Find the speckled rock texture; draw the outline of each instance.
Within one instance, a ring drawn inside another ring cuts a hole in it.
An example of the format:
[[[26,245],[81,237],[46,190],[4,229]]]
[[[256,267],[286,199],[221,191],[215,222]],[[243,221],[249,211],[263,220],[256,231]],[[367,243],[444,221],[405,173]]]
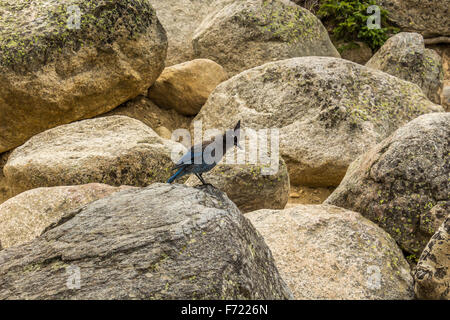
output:
[[[449,216],[430,240],[422,254],[414,274],[415,284],[415,292],[418,299],[431,299],[435,300],[440,299],[450,300],[450,218]]]
[[[203,174],[203,178],[217,188],[226,193],[229,198],[235,203],[242,212],[248,212],[261,209],[284,209],[288,201],[290,187],[288,171],[284,160],[279,158],[278,168],[274,168],[273,172],[265,172],[265,170],[270,171],[270,165],[266,164],[228,164],[221,162],[210,172]],[[187,180],[186,184],[190,186],[200,185],[201,183],[197,177],[192,176]]]
[[[204,129],[213,128],[221,130],[232,127],[238,120],[242,120],[242,128],[260,129],[265,128],[278,128],[280,133],[280,153],[288,167],[291,183],[295,185],[318,186],[337,186],[344,176],[349,164],[368,149],[388,136],[404,124],[422,114],[436,111],[443,112],[442,107],[429,101],[418,86],[385,73],[356,64],[346,60],[326,57],[301,57],[266,64],[246,71],[220,84],[213,92],[200,112],[194,120],[202,120]]]
[[[355,212],[328,205],[299,205],[292,208],[283,210],[260,210],[246,214],[257,230],[261,233],[272,252],[278,269],[297,299],[410,299],[414,297],[413,282],[409,266],[395,242],[384,230]]]
[[[171,173],[169,169],[173,166],[171,152],[176,152],[174,157],[178,156],[177,150],[183,153],[184,149],[180,144],[159,137],[155,132],[140,121],[123,116],[113,116],[101,118],[85,120],[53,128],[35,136],[12,152],[4,168],[4,173],[13,195],[28,190],[40,187],[45,187],[86,184],[95,182],[116,186],[126,185],[143,187],[154,182],[164,182],[169,178]]]
[[[165,68],[160,76],[148,91],[148,97],[159,106],[166,109],[173,109],[183,115],[194,116],[198,113],[215,87],[229,77],[222,67],[213,61],[208,59],[196,59],[184,63]]]
[[[198,189],[180,185],[154,184],[146,188],[119,192],[64,215],[61,219],[38,238],[27,244],[0,251],[0,299],[287,299],[292,298],[292,293],[281,278],[275,265],[270,251],[263,239],[251,224],[225,195],[216,189],[209,187]],[[67,270],[79,269],[79,289],[67,287],[69,275]]]
[[[10,152],[6,152],[1,154],[0,155],[0,204],[10,198],[10,191],[5,177],[3,173],[3,168],[7,161],[9,156]]]
[[[440,36],[450,36],[450,25],[449,21],[450,11],[450,0],[377,0],[377,3],[389,11],[389,19],[397,25],[404,31],[421,33],[426,38],[430,38]]]
[[[53,127],[81,119],[89,118],[108,111],[143,92],[152,85],[164,68],[164,63],[167,51],[167,38],[164,30],[157,18],[155,12],[147,0],[108,0],[100,1],[78,0],[5,0],[0,3],[0,124],[0,152],[4,152],[23,143],[32,136]],[[76,8],[80,10],[79,29]]]
[[[4,248],[15,246],[31,241],[41,234],[47,227],[53,223],[58,221],[64,212],[72,210],[111,194],[132,187],[113,187],[102,184],[88,184],[77,186],[66,186],[46,188],[38,188],[24,192],[12,198],[0,205],[0,241]]]
[[[418,85],[431,101],[441,105],[441,97],[440,97],[444,79],[442,60],[438,53],[431,49],[425,49],[424,40],[420,34],[416,33],[407,33],[403,32],[394,36],[387,41],[366,64],[366,66],[372,68],[380,70],[402,79],[412,82]]]
[[[151,100],[145,96],[141,95],[121,105],[110,112],[101,115],[98,117],[106,117],[116,115],[120,115],[139,120],[151,128],[161,136],[166,139],[170,139],[172,131],[180,128],[189,129],[192,117],[183,116],[174,110],[168,110],[160,108]],[[168,130],[169,134],[165,134]]]
[[[349,167],[347,174],[341,184],[325,202],[359,212],[376,223],[390,234],[405,251],[418,257],[431,237],[449,214],[450,198],[450,186],[449,182],[450,172],[450,113],[435,113],[421,116],[399,129],[391,136],[369,150]]]
[[[195,32],[192,41],[195,57],[211,59],[223,66],[230,76],[271,61],[304,56],[324,56],[341,57],[333,45],[325,28],[319,19],[307,10],[287,0],[240,0],[234,1],[217,12],[206,17]]]
[[[167,33],[169,44],[167,56],[166,65],[169,66],[185,62],[194,59],[194,54],[192,46],[192,37],[196,29],[208,15],[217,11],[228,4],[237,0],[149,0],[156,12],[158,17]]]

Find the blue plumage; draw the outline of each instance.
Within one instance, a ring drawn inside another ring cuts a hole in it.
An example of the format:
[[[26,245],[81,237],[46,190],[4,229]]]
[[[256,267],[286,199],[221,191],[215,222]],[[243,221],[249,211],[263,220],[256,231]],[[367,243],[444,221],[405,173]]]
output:
[[[222,142],[222,152],[221,156],[223,157],[227,151],[229,149],[234,146],[240,147],[239,143],[240,131],[240,120],[233,130],[228,131],[224,135],[220,136],[215,139],[204,142],[200,145],[193,146],[177,163],[173,168],[173,170],[179,169],[174,175],[170,177],[167,183],[171,183],[185,175],[190,174],[195,174],[204,185],[208,184],[203,180],[202,174],[211,170],[216,166],[220,159],[214,159],[214,161],[210,158],[215,156],[215,152],[220,146],[218,142]],[[227,144],[227,137],[232,139],[233,143],[230,146],[230,143]]]

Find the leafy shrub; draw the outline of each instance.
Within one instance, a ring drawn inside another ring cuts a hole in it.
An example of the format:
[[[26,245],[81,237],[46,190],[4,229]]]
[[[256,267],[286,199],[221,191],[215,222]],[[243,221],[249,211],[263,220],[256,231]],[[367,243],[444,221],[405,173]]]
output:
[[[327,22],[326,24],[333,26],[333,36],[337,39],[342,39],[348,41],[360,40],[368,44],[374,50],[380,48],[391,35],[398,32],[398,29],[388,25],[387,18],[388,12],[384,8],[380,7],[381,25],[381,29],[369,29],[367,26],[367,21],[371,15],[367,11],[368,7],[376,4],[376,0],[348,0],[344,1],[332,0],[322,0],[319,10],[317,14],[323,20]]]

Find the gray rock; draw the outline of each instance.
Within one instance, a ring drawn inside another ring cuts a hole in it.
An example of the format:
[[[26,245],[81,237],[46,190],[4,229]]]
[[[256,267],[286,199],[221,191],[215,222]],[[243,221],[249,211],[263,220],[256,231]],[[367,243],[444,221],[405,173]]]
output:
[[[340,185],[325,202],[358,212],[376,223],[390,234],[398,242],[402,249],[418,257],[438,227],[449,213],[450,195],[449,173],[450,169],[450,113],[435,113],[421,116],[399,129],[391,136],[369,150],[350,166],[344,179]]]
[[[246,215],[262,235],[273,253],[276,264],[297,299],[410,299],[414,297],[413,282],[409,266],[395,242],[384,230],[355,212],[328,205],[298,205],[292,208],[283,210],[259,210]]]
[[[341,57],[333,45],[325,28],[319,19],[307,10],[289,1],[283,0],[240,0],[233,2],[216,13],[207,17],[194,33],[192,41],[194,52],[196,58],[208,58],[220,64],[231,76],[246,70],[272,61],[304,56],[324,56]]]
[[[349,164],[368,149],[385,138],[402,125],[422,114],[437,111],[443,112],[442,107],[434,104],[428,100],[418,86],[380,71],[372,69],[341,59],[325,57],[301,57],[269,63],[246,71],[220,84],[211,94],[207,102],[194,120],[202,120],[204,129],[214,128],[221,130],[232,127],[238,120],[242,120],[242,128],[260,129],[267,128],[278,128],[280,132],[280,152],[288,167],[291,183],[295,185],[320,186],[337,186],[344,176]]]
[[[443,86],[444,75],[443,71],[442,60],[438,53],[430,49],[425,49],[424,40],[420,34],[414,33],[399,33],[387,41],[367,63],[366,66],[372,68],[380,70],[418,85],[431,101],[440,104],[441,102],[440,94]]]
[[[16,0],[0,2],[0,124],[0,153],[11,149],[23,143],[32,136],[51,128],[77,120],[89,118],[106,112],[143,92],[152,85],[164,68],[164,62],[167,50],[167,37],[153,9],[147,0],[113,0],[109,1],[67,0],[54,1],[50,0]],[[79,7],[81,15],[80,28],[77,30],[76,23],[74,4]],[[69,28],[71,21],[73,28]]]
[[[292,294],[279,275],[269,249],[252,225],[223,193],[213,188],[198,189],[179,185],[155,184],[143,189],[122,191],[70,212],[33,242],[4,250],[0,252],[0,299],[285,299],[292,298]],[[79,290],[66,284],[78,284],[73,279],[74,270],[80,270]]]
[[[418,299],[441,299],[450,300],[450,216],[444,222],[430,240],[422,254],[414,274],[415,284],[415,292]]]

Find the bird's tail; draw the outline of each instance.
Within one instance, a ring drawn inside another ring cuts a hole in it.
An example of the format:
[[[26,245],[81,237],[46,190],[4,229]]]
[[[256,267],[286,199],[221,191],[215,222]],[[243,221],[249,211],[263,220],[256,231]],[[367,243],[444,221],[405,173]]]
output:
[[[171,183],[179,177],[182,173],[184,169],[185,168],[180,168],[175,174],[168,179],[167,183],[171,184],[169,183]]]

